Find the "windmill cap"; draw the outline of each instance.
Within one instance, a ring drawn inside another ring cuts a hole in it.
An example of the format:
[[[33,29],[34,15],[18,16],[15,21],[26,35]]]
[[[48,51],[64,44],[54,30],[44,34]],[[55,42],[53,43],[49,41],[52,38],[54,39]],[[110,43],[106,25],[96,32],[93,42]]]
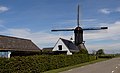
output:
[[[82,30],[82,28],[80,27],[76,27],[75,30]]]

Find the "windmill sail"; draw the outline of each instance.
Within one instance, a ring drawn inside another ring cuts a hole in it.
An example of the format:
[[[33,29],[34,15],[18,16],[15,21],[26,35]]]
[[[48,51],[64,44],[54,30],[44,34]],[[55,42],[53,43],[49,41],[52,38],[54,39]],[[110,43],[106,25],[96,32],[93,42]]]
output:
[[[91,28],[83,28],[83,30],[99,30],[104,29],[108,29],[108,27],[93,27]]]
[[[74,31],[75,41],[75,45],[82,48],[82,45],[84,45],[83,38],[83,31],[88,30],[95,30],[108,29],[108,27],[98,27],[84,28],[80,27],[79,20],[80,15],[79,14],[79,6],[78,4],[77,11],[77,27],[76,27],[73,29],[55,29],[50,31]],[[85,46],[84,48],[86,49]]]
[[[55,30],[50,30],[53,31],[74,31],[74,29],[53,29]]]
[[[77,24],[79,28],[79,6],[78,4],[77,15]]]

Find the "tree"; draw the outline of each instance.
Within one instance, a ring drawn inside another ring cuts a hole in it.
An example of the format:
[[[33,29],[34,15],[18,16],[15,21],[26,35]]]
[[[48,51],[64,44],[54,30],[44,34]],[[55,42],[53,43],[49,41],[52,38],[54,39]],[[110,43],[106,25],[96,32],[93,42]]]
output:
[[[82,54],[88,54],[88,51],[85,49],[80,49],[79,53]]]
[[[99,49],[96,53],[96,55],[104,55],[105,54],[103,49]]]

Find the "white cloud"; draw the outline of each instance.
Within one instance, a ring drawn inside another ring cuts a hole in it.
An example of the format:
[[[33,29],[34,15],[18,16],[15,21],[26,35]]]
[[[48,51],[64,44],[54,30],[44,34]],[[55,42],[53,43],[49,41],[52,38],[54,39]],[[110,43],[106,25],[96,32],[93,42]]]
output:
[[[9,10],[9,8],[4,6],[0,6],[0,13],[1,13],[5,12]]]
[[[4,31],[0,32],[1,34],[8,35],[21,38],[30,39],[41,48],[52,46],[52,48],[60,37],[68,38],[70,36],[64,36],[56,35],[48,33],[42,31],[38,32],[33,32],[29,29],[27,28],[21,28],[15,29],[12,28],[8,29]]]
[[[0,29],[6,29],[6,27],[4,25],[4,21],[2,20],[0,20]]]
[[[63,22],[59,22],[59,24],[69,24],[72,23],[70,24],[77,23],[77,19],[73,20],[66,20]],[[96,19],[90,18],[86,19],[82,19],[82,21],[80,18],[79,22],[81,23],[82,22],[91,22],[96,21]]]
[[[118,12],[120,12],[120,7],[119,7],[115,10]]]
[[[120,45],[120,43],[115,43],[113,44],[100,44],[96,45],[86,44],[87,48],[91,54],[92,52],[92,50],[96,50],[97,51],[99,49],[104,49],[106,51],[104,52],[109,54],[114,53],[120,53],[119,47]]]
[[[117,7],[113,9],[107,8],[98,9],[100,10],[98,11],[104,14],[109,14],[115,12],[113,13],[120,12],[120,7]]]
[[[119,35],[120,36],[119,32],[120,34],[119,28],[120,30],[120,21],[116,21],[116,22],[109,24],[107,24],[109,28],[108,30],[104,31],[100,30],[99,32],[89,33],[85,33],[84,36],[85,41],[87,41],[86,44],[86,48],[87,46],[88,50],[98,49],[102,48],[108,51],[111,50],[112,53],[113,50],[111,49],[113,49],[117,50],[119,47],[120,43],[116,42],[111,43],[101,43],[98,41],[102,41],[101,40],[104,42],[107,40],[111,40],[111,41],[112,42],[112,40],[116,41],[114,40],[120,40],[120,39]],[[30,39],[41,48],[45,47],[54,46],[58,39],[58,38],[63,37],[61,38],[65,38],[67,39],[71,37],[71,35],[66,35],[68,36],[62,35],[58,35],[57,33],[57,35],[53,33],[52,35],[52,33],[48,33],[43,31],[33,32],[29,29],[27,28],[20,28],[16,29],[11,28],[7,29],[4,31],[0,31],[1,34],[9,35],[18,37],[23,38]],[[94,43],[89,43],[87,42],[91,42],[92,40],[93,42]],[[98,42],[95,42],[94,41],[95,39],[95,41],[97,40]]]
[[[111,12],[111,10],[107,8],[102,8],[104,9],[100,9],[99,11],[104,14],[110,14]]]
[[[114,39],[115,35],[116,36],[118,37],[120,34],[117,33],[120,33],[119,28],[120,30],[120,21],[116,21],[115,23],[111,24],[106,24],[108,25],[108,29],[104,31],[105,30],[98,31],[100,32],[90,33],[85,33],[85,38],[88,39],[102,39],[100,40],[104,39],[102,40],[107,39]]]
[[[85,19],[80,21],[87,22],[92,22],[97,20],[95,19]]]
[[[115,53],[115,50],[117,54],[119,52],[120,54],[120,50],[118,50],[120,45],[120,42],[117,40],[120,40],[120,36],[119,38],[120,34],[118,33],[120,33],[119,29],[120,31],[120,21],[116,21],[116,22],[109,24],[107,24],[109,29],[105,30],[107,31],[102,31],[100,30],[99,32],[89,33],[85,33],[84,36],[85,40],[90,42],[91,41],[93,42],[89,43],[86,42],[87,46],[89,49],[89,50],[92,49],[90,50],[97,49],[95,50],[100,49],[101,49],[101,48],[106,50],[107,53],[108,53],[107,51],[109,51],[109,53],[111,52],[112,54],[113,50]],[[98,41],[102,41],[102,43],[101,43]],[[106,42],[108,43],[103,43]],[[98,42],[96,42],[97,40]],[[110,42],[107,42],[108,41]]]

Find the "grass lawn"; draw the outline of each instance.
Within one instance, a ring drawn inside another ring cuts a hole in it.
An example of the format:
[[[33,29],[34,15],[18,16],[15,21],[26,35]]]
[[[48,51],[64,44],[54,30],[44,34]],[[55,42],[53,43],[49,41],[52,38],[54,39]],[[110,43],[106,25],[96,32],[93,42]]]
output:
[[[70,66],[62,68],[52,70],[44,72],[45,73],[57,73],[71,69],[83,66],[91,64],[98,62],[104,61],[109,59],[99,59],[94,61],[93,61],[80,64],[72,66]]]

